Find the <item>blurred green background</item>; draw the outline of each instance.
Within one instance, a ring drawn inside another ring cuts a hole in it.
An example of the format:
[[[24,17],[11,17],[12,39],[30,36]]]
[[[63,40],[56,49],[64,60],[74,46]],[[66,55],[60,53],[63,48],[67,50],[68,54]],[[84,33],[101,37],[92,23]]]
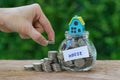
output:
[[[31,40],[22,40],[17,33],[6,33],[0,32],[0,59],[19,59],[17,60],[26,59],[40,59],[46,57],[47,57],[47,51],[50,50],[58,50],[59,45],[60,45],[64,38],[64,33],[67,29],[68,31],[68,24],[71,18],[75,15],[81,15],[84,20],[86,24],[86,31],[87,29],[90,33],[90,38],[93,42],[97,50],[97,59],[103,59],[101,60],[108,59],[120,59],[120,0],[0,0],[0,7],[14,7],[26,5],[34,3],[39,3],[41,6],[44,12],[50,21],[52,25],[56,35],[56,44],[54,45],[50,45],[46,47],[41,46],[33,41]]]

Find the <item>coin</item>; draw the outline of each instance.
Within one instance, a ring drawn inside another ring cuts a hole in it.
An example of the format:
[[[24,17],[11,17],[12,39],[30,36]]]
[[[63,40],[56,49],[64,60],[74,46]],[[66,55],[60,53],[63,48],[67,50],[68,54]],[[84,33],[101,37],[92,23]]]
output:
[[[44,62],[44,59],[41,59],[40,62]]]
[[[91,57],[83,59],[85,60],[85,64],[84,67],[88,67],[88,66],[92,65],[93,61],[93,58]]]
[[[78,42],[77,41],[73,42],[73,43],[70,47],[73,47],[71,49],[78,47],[79,47]],[[70,49],[71,48],[69,48],[69,49]]]
[[[75,62],[74,63],[76,67],[81,68],[84,66],[85,62],[85,60],[83,59],[77,59],[73,61]]]
[[[64,61],[62,62],[64,66],[69,67],[73,67],[74,65],[73,61],[65,61],[67,62]]]
[[[85,46],[86,44],[84,40],[85,39],[80,38],[78,41],[79,46]]]
[[[44,58],[44,63],[48,63],[48,64],[52,63],[52,59],[50,58]]]
[[[33,71],[34,70],[33,65],[24,65],[24,69],[28,71]]]
[[[48,44],[56,44],[52,41],[48,41]]]

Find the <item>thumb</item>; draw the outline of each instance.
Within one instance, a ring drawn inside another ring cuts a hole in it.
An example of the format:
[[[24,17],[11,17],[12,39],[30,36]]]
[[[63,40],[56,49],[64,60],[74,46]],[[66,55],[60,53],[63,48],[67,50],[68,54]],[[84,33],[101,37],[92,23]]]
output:
[[[44,45],[42,46],[47,46],[48,44],[47,40],[40,34],[42,33],[40,33],[32,27],[32,28],[29,32],[28,34],[33,40],[39,44]]]

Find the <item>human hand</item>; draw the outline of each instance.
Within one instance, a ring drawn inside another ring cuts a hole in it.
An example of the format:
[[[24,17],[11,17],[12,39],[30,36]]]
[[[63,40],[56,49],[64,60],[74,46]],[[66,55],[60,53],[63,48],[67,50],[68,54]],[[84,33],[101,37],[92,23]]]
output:
[[[52,28],[50,23],[42,11],[39,5],[37,4],[33,4],[31,5],[26,6],[11,8],[0,8],[0,30],[4,32],[18,32],[21,38],[26,39],[31,38],[36,42],[39,44],[44,45],[42,46],[47,46],[48,42],[42,35],[41,33],[45,31],[46,32],[48,36],[48,40],[52,41],[53,43],[54,41],[54,32]]]

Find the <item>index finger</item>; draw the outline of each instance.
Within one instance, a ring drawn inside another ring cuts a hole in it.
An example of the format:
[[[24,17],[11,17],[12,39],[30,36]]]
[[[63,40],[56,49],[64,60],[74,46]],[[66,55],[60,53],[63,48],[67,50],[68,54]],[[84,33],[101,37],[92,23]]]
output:
[[[40,22],[48,36],[49,40],[53,41],[54,43],[54,35],[55,35],[53,30],[49,21],[43,13],[42,11],[41,14],[41,15],[39,19]]]
[[[54,30],[53,30],[49,21],[44,14],[39,4],[33,4],[35,5],[35,9],[36,15],[39,19],[39,21],[43,28],[47,34],[49,39],[50,40],[54,42],[54,37],[55,33],[54,35]]]

